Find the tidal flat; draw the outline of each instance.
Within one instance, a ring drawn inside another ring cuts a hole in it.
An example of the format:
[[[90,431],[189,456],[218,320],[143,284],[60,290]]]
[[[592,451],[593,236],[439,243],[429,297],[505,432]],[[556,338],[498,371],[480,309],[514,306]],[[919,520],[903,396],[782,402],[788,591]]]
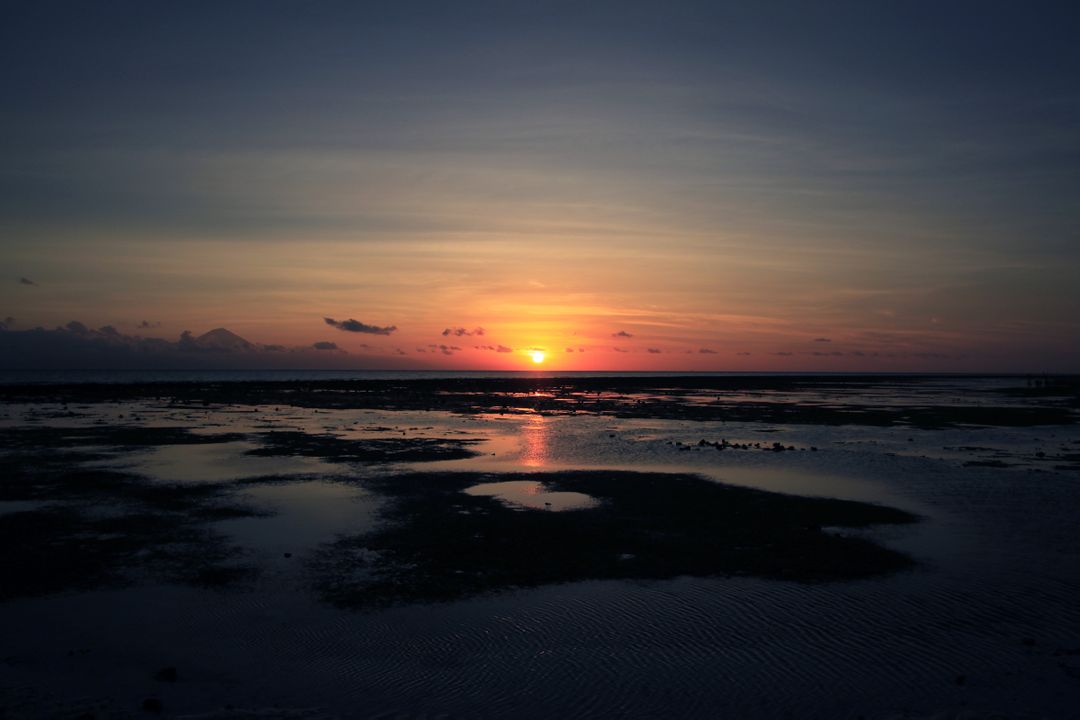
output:
[[[435,380],[16,385],[0,387],[0,717],[317,717],[516,716],[847,717],[1073,717],[1080,704],[1080,487],[1080,386],[1075,379],[915,377],[464,378]]]

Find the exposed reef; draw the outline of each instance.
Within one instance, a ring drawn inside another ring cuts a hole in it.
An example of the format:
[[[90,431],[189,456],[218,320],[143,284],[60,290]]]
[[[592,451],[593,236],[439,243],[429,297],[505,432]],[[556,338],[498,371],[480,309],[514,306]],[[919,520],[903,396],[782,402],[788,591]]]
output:
[[[1002,377],[1001,387],[984,391],[1001,402],[971,403],[956,402],[955,392],[927,390],[928,376],[828,376],[707,376],[454,378],[377,380],[373,379],[275,382],[221,382],[53,385],[13,385],[0,387],[0,402],[51,403],[124,402],[139,399],[196,407],[212,404],[279,405],[313,408],[407,410],[439,410],[462,413],[506,412],[585,413],[631,418],[839,425],[906,426],[933,428],[973,425],[1014,427],[1074,423],[1080,418],[1080,380],[1072,375],[1036,386],[1024,385],[1024,378]],[[881,403],[873,397],[877,392],[917,392],[919,397],[900,404]],[[827,398],[810,401],[807,392]]]
[[[342,606],[361,607],[403,602],[441,601],[518,587],[595,579],[658,579],[686,575],[748,575],[804,581],[853,579],[909,568],[910,558],[861,538],[822,530],[826,527],[863,527],[880,523],[911,523],[917,518],[903,511],[859,502],[792,496],[718,484],[690,474],[580,471],[537,474],[420,473],[365,479],[363,485],[391,499],[383,511],[385,523],[372,532],[341,539],[323,548],[315,560],[316,588],[325,599]],[[465,490],[479,483],[529,479],[552,491],[582,493],[599,501],[589,509],[559,511],[522,509],[488,496],[466,494]]]
[[[126,584],[148,576],[162,581],[204,585],[223,585],[256,573],[237,548],[212,530],[212,522],[223,519],[259,515],[258,511],[235,499],[231,488],[222,484],[170,484],[156,482],[136,474],[103,467],[87,467],[85,463],[111,457],[97,449],[71,448],[70,443],[141,446],[174,441],[186,443],[197,437],[178,429],[120,427],[71,430],[54,428],[6,429],[0,432],[0,440],[9,451],[0,455],[0,511],[5,503],[18,503],[17,510],[0,513],[0,600],[65,591]]]
[[[296,455],[314,457],[337,462],[387,463],[392,462],[416,462],[461,459],[477,454],[466,447],[476,441],[456,439],[430,438],[394,438],[346,439],[330,435],[314,435],[299,431],[278,431],[259,434],[257,438],[261,445],[247,454],[259,456],[283,456]]]

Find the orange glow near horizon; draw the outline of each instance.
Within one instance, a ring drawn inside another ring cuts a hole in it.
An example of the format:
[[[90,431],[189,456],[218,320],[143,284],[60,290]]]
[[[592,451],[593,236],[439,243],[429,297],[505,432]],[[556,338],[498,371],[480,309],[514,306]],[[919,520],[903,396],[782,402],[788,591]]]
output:
[[[611,262],[622,271],[617,278],[595,273],[588,261],[572,262],[574,248],[564,248],[557,273],[545,257],[530,257],[530,269],[547,282],[505,284],[502,278],[514,271],[508,264],[488,263],[494,278],[458,277],[457,284],[438,285],[438,253],[429,247],[420,259],[391,248],[370,257],[351,247],[321,243],[265,247],[254,265],[235,246],[198,244],[196,254],[171,253],[169,268],[225,288],[238,279],[233,268],[249,269],[267,290],[253,294],[241,287],[187,297],[181,287],[159,271],[160,263],[146,249],[117,240],[116,253],[143,271],[123,295],[93,303],[93,287],[81,285],[84,276],[65,278],[70,295],[30,292],[27,286],[0,287],[0,307],[26,311],[6,330],[29,331],[37,325],[64,329],[73,319],[92,329],[91,334],[71,335],[73,341],[115,343],[115,335],[97,335],[93,328],[111,326],[133,346],[142,338],[160,343],[147,348],[173,347],[186,329],[196,336],[223,327],[261,350],[209,355],[176,355],[179,362],[194,359],[284,367],[351,369],[574,372],[604,371],[695,372],[718,371],[898,371],[961,370],[973,363],[978,370],[1014,367],[1000,340],[944,314],[901,312],[860,300],[851,311],[815,315],[803,306],[809,296],[792,297],[784,284],[741,285],[744,275],[697,259],[691,267],[673,261],[637,284],[652,302],[646,303],[625,288],[636,273],[621,254]],[[406,262],[418,278],[404,290],[383,282],[387,276],[405,272]],[[394,328],[384,332],[351,331],[326,323],[327,316],[379,329]],[[456,249],[457,254],[479,264],[482,249],[500,259],[498,248]],[[708,294],[698,297],[683,288],[703,284],[703,269],[711,269]],[[651,284],[661,277],[682,277],[679,293]],[[1046,351],[1067,356],[1071,340],[1063,336]],[[74,264],[92,266],[95,256],[74,251],[68,257]],[[129,306],[138,308],[151,322],[134,321]],[[378,259],[380,276],[359,258]],[[420,292],[421,282],[437,288],[433,293]],[[21,304],[34,300],[37,312]]]

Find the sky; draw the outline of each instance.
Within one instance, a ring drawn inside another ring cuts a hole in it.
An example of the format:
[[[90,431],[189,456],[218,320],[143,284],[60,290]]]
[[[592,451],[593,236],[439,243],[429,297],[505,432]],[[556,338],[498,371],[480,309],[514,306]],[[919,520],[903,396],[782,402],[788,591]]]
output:
[[[1080,371],[1080,7],[1074,3],[920,2],[300,2],[8,2],[0,27],[0,367],[169,366],[529,369],[540,351],[543,369],[604,370],[1063,372]]]

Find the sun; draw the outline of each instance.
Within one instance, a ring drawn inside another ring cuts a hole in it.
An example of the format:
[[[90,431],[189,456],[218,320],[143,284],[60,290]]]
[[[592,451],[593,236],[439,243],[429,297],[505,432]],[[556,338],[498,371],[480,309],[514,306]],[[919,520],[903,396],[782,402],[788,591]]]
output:
[[[530,354],[533,363],[540,364],[544,362],[546,355],[545,351],[539,350],[533,350]]]

